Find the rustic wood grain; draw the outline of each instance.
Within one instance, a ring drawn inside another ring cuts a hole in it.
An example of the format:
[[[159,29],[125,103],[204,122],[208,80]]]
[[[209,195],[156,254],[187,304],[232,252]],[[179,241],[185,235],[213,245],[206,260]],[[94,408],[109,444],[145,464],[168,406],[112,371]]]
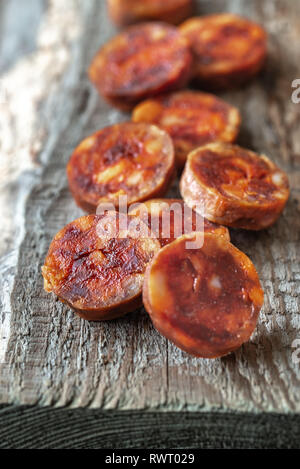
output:
[[[287,207],[279,222],[269,230],[262,233],[232,232],[233,242],[250,256],[257,268],[265,291],[265,303],[257,329],[250,341],[234,354],[218,360],[196,359],[179,350],[156,332],[143,309],[110,323],[89,323],[79,319],[65,306],[43,291],[40,269],[52,237],[64,225],[82,213],[75,205],[68,190],[65,169],[71,151],[82,138],[103,126],[129,118],[104,104],[86,78],[86,69],[97,48],[113,34],[113,28],[106,18],[104,2],[97,0],[69,0],[64,3],[66,9],[64,18],[57,1],[53,0],[45,13],[37,39],[37,50],[23,60],[22,72],[36,71],[38,79],[45,82],[32,107],[32,129],[22,144],[35,150],[31,159],[12,181],[6,200],[14,199],[17,204],[10,203],[17,215],[8,219],[11,226],[7,235],[14,235],[2,250],[3,267],[1,272],[6,294],[3,304],[0,350],[0,403],[100,408],[104,410],[210,411],[217,410],[291,413],[300,411],[299,389],[300,365],[292,362],[293,341],[300,338],[299,296],[300,286],[299,248],[300,218],[299,214],[300,152],[300,106],[291,102],[292,83],[299,73],[300,4],[292,0],[214,1],[198,1],[200,13],[226,10],[241,13],[262,23],[269,32],[269,59],[265,70],[259,78],[245,88],[222,95],[242,110],[243,122],[239,143],[268,155],[288,173],[293,191]],[[1,79],[7,84],[10,77],[17,81],[20,64],[16,63]],[[63,56],[61,66],[57,67],[57,46]],[[17,155],[21,149],[12,147],[8,150]],[[13,108],[16,115],[22,114],[22,109]],[[23,94],[30,84],[24,82]],[[59,43],[55,43],[54,33],[58,35]],[[45,68],[40,64],[44,60],[48,62]],[[25,179],[27,190],[21,189]]]
[[[300,449],[300,415],[253,414],[202,412],[175,412],[107,411],[99,409],[69,409],[48,407],[6,406],[0,409],[0,449],[101,449],[112,450],[100,453],[99,465],[105,460],[105,455],[119,454],[116,449],[154,449],[150,453],[157,453],[159,449],[180,449],[184,450],[219,449]],[[195,451],[195,462],[199,460],[199,453]]]

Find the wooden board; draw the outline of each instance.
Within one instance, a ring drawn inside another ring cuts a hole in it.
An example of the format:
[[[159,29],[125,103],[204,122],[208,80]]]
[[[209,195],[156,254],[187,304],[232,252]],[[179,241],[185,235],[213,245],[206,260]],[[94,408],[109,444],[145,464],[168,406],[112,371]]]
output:
[[[249,448],[256,449],[299,449],[300,433],[300,415],[250,414],[210,412],[157,412],[125,411],[78,408],[74,409],[32,406],[0,406],[0,449],[96,449],[100,448],[113,451],[103,451],[100,455],[100,461],[117,449],[142,448],[150,449],[155,454],[157,449],[190,449],[245,449]],[[196,463],[199,453],[195,451]]]
[[[244,88],[222,96],[240,108],[244,120],[238,143],[268,155],[289,174],[292,192],[288,205],[279,222],[269,230],[261,233],[232,232],[233,242],[250,256],[257,268],[265,291],[265,302],[256,331],[249,342],[233,355],[217,360],[196,359],[180,351],[155,331],[143,309],[121,319],[105,323],[89,323],[81,320],[52,296],[44,292],[40,269],[52,237],[64,225],[82,213],[75,205],[67,186],[65,167],[72,150],[82,138],[102,127],[129,118],[104,104],[87,80],[86,71],[94,52],[113,34],[114,29],[107,19],[104,1],[51,0],[46,4],[31,0],[27,3],[35,11],[38,2],[41,16],[35,37],[27,39],[33,43],[21,56],[6,62],[0,80],[1,89],[0,120],[3,140],[1,149],[4,156],[0,199],[3,210],[3,235],[0,246],[1,259],[2,303],[0,345],[0,403],[98,408],[104,410],[207,411],[299,413],[300,409],[299,391],[300,365],[293,361],[293,341],[300,338],[299,294],[300,290],[300,268],[299,263],[300,203],[300,104],[293,104],[291,83],[299,74],[300,5],[293,0],[198,1],[198,12],[229,11],[240,13],[262,23],[269,33],[269,59],[265,70],[259,78]],[[4,42],[2,25],[0,35],[0,51]],[[10,20],[8,12],[3,22]]]

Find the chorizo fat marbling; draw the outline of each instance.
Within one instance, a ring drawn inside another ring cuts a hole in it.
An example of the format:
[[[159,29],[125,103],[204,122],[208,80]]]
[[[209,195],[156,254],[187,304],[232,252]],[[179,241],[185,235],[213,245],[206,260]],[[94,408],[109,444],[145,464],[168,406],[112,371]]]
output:
[[[183,36],[189,40],[191,45],[194,56],[194,68],[193,77],[202,85],[210,89],[229,88],[243,83],[250,79],[259,72],[265,61],[267,48],[266,41],[266,33],[259,25],[239,16],[225,13],[200,17],[192,18],[183,23],[180,28]]]
[[[185,202],[192,207],[200,200],[202,201],[202,215],[211,221],[232,227],[253,230],[265,229],[274,223],[282,212],[289,196],[289,185],[287,175],[264,155],[260,155],[235,145],[220,143],[212,143],[195,150],[189,155],[180,183],[180,191]]]
[[[190,75],[192,57],[187,41],[178,31],[175,27],[162,23],[144,23],[129,28],[104,45],[94,59],[89,70],[90,79],[95,85],[102,96],[108,100],[111,104],[124,109],[129,109],[142,100],[160,93],[182,88],[188,80]]]
[[[212,94],[188,91],[179,92],[151,99],[141,103],[134,109],[132,119],[135,122],[146,122],[155,124],[167,131],[173,140],[177,164],[179,167],[183,167],[186,161],[187,155],[194,149],[209,142],[218,141],[232,142],[235,140],[239,130],[241,118],[238,110]]]
[[[46,291],[55,293],[61,301],[65,302],[83,318],[89,320],[105,320],[115,318],[135,309],[141,305],[141,296],[145,267],[160,248],[159,242],[155,238],[144,236],[148,229],[138,218],[129,217],[124,219],[125,215],[114,212],[107,212],[102,215],[88,215],[75,220],[57,233],[50,246],[42,271],[44,279],[44,287]],[[138,234],[144,228],[142,237]]]
[[[151,232],[155,234],[162,247],[173,241],[181,235],[196,231],[200,231],[211,232],[218,236],[223,236],[228,240],[230,240],[229,232],[227,228],[213,223],[205,219],[199,214],[190,208],[180,199],[152,199],[136,207],[132,206],[129,211],[130,215],[139,216],[142,220],[149,228]]]
[[[249,339],[256,326],[258,315],[263,303],[263,293],[256,270],[249,258],[235,247],[223,237],[218,237],[209,233],[204,233],[204,243],[202,248],[196,249],[188,249],[186,243],[195,240],[195,234],[185,235],[179,238],[159,251],[148,266],[146,270],[143,292],[143,299],[145,307],[157,329],[166,337],[183,350],[198,357],[215,358],[228,354],[239,347]]]
[[[88,212],[95,212],[97,207],[101,203],[112,203],[118,209],[119,196],[126,195],[128,204],[139,202],[151,198],[164,195],[173,177],[175,170],[174,148],[171,139],[166,132],[153,125],[127,122],[105,128],[85,139],[75,150],[67,166],[67,174],[71,191],[78,205]]]
[[[177,24],[193,14],[193,0],[114,0],[108,0],[108,7],[110,16],[117,25],[121,26],[143,21],[151,20],[164,21],[168,23]]]

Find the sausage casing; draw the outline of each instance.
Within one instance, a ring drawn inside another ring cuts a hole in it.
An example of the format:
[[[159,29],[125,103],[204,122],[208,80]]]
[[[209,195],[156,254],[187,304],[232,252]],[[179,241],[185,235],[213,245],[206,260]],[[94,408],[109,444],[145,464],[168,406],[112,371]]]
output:
[[[210,233],[204,233],[204,243],[201,249],[187,249],[187,242],[193,242],[196,238],[196,234],[185,235],[168,244],[157,253],[146,269],[145,280],[143,290],[143,299],[145,307],[151,318],[155,327],[166,337],[183,350],[198,357],[215,358],[228,354],[239,347],[248,340],[255,329],[259,313],[263,303],[263,293],[256,270],[249,258],[235,247],[223,237],[218,237]]]
[[[235,145],[220,143],[216,143],[207,145],[195,150],[189,155],[180,183],[180,189],[182,197],[189,206],[193,206],[201,199],[202,215],[211,221],[233,227],[254,230],[259,230],[267,228],[275,222],[280,215],[289,197],[289,185],[287,175],[264,155],[260,155]]]
[[[177,165],[182,168],[186,161],[187,155],[196,148],[205,144],[215,141],[234,142],[237,136],[239,130],[241,119],[240,114],[238,110],[221,99],[211,94],[188,91],[180,91],[171,94],[147,100],[141,103],[134,109],[132,119],[135,122],[146,122],[155,124],[167,131],[173,140],[175,151]]]
[[[186,84],[190,77],[192,57],[188,42],[178,31],[176,27],[163,23],[155,22],[153,23],[144,23],[130,27],[103,46],[93,60],[89,70],[89,76],[101,95],[112,104],[123,109],[130,109],[139,101],[158,94],[182,88]]]
[[[173,178],[175,171],[175,163],[173,143],[167,133],[155,126],[147,124],[139,124],[127,122],[107,127],[97,132],[86,139],[77,147],[71,157],[67,166],[67,173],[70,189],[78,205],[85,210],[92,213],[96,211],[98,205],[102,203],[112,203],[115,208],[119,208],[119,196],[127,196],[127,204],[139,202],[155,197],[163,196],[167,190]]]
[[[222,225],[218,225],[209,221],[185,204],[183,200],[179,199],[151,199],[135,207],[133,206],[129,209],[129,214],[139,216],[148,226],[151,232],[155,234],[162,247],[170,243],[180,236],[196,231],[200,231],[211,232],[218,236],[224,236],[229,242],[230,238],[228,229]]]
[[[194,57],[194,65],[193,78],[201,85],[208,89],[223,89],[230,88],[241,85],[257,74],[261,69],[265,61],[267,50],[267,43],[266,34],[262,27],[255,23],[239,16],[227,13],[219,14],[193,18],[189,19],[181,25],[180,29],[184,37],[190,41]]]
[[[61,301],[65,302],[76,311],[78,315],[87,320],[107,320],[120,316],[141,306],[141,295],[145,269],[147,264],[160,248],[159,242],[153,237],[147,235],[149,231],[142,221],[135,217],[127,217],[117,212],[106,212],[101,215],[90,215],[84,216],[72,222],[62,229],[54,238],[50,246],[42,271],[44,279],[44,287],[47,292],[54,292]]]
[[[168,23],[177,24],[193,14],[193,0],[131,0],[108,0],[108,8],[110,16],[117,25],[122,26],[131,24],[142,21],[154,20],[157,21],[163,21]]]

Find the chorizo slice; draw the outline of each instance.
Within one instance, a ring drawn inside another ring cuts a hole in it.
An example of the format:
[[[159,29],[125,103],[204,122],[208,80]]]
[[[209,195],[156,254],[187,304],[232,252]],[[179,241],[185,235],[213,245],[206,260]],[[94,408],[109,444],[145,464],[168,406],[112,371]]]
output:
[[[155,237],[147,236],[148,229],[140,219],[115,212],[107,211],[100,215],[87,215],[73,221],[56,234],[50,246],[42,271],[44,279],[44,287],[46,291],[55,293],[61,301],[67,303],[81,317],[88,320],[106,320],[115,318],[135,309],[141,305],[141,295],[145,269],[146,265],[160,248],[160,244]]]
[[[143,299],[144,305],[158,331],[180,348],[189,353],[198,357],[215,358],[225,355],[235,350],[248,340],[255,329],[259,313],[263,303],[263,293],[257,273],[251,260],[223,237],[218,237],[210,233],[204,233],[204,242],[202,247],[196,248],[195,243],[197,233],[182,236],[164,247],[157,253],[147,267],[143,289]],[[193,250],[188,243],[194,244]]]
[[[193,77],[200,85],[210,89],[225,89],[240,85],[252,78],[260,71],[265,61],[267,50],[267,40],[266,33],[262,27],[255,23],[246,19],[232,14],[225,13],[193,18],[189,19],[181,25],[180,29],[184,37],[190,41],[194,57],[194,66]]]
[[[113,105],[126,110],[132,108],[137,102],[160,93],[170,91],[184,87],[190,77],[192,57],[188,42],[179,32],[176,27],[163,23],[156,22],[152,23],[143,23],[129,28],[111,40],[103,46],[93,60],[89,70],[89,76],[101,95]]]
[[[211,232],[218,236],[224,236],[229,242],[230,238],[229,232],[226,227],[212,223],[203,217],[185,204],[183,200],[179,199],[152,199],[140,204],[131,206],[129,210],[130,215],[140,216],[141,220],[148,225],[150,231],[157,237],[162,247],[182,235],[197,231]]]
[[[86,211],[92,213],[96,211],[98,205],[102,203],[112,203],[115,208],[119,207],[120,196],[127,196],[127,203],[129,204],[143,201],[150,198],[164,195],[172,181],[175,171],[175,161],[173,144],[168,134],[154,125],[126,122],[107,127],[88,137],[77,147],[71,157],[67,166],[67,173],[70,189],[77,204]]]
[[[157,21],[163,21],[168,23],[177,24],[184,20],[193,14],[194,7],[193,0],[131,0],[108,0],[108,10],[111,18],[117,25],[122,26],[131,24],[142,21],[154,20]]]
[[[187,155],[196,148],[205,144],[215,141],[233,142],[236,138],[239,130],[241,119],[240,114],[238,110],[221,99],[211,94],[198,92],[186,91],[183,91],[147,100],[141,103],[134,109],[132,119],[135,122],[146,122],[155,124],[167,131],[173,140],[177,165],[182,168],[186,161]]]
[[[283,210],[289,196],[289,185],[287,175],[264,155],[259,155],[251,151],[238,146],[222,143],[212,143],[195,150],[189,156],[180,183],[180,189],[182,197],[189,206],[195,206],[196,201],[202,200],[202,204],[197,205],[197,210],[205,217],[211,221],[232,227],[253,230],[259,230],[267,228],[275,222]]]

